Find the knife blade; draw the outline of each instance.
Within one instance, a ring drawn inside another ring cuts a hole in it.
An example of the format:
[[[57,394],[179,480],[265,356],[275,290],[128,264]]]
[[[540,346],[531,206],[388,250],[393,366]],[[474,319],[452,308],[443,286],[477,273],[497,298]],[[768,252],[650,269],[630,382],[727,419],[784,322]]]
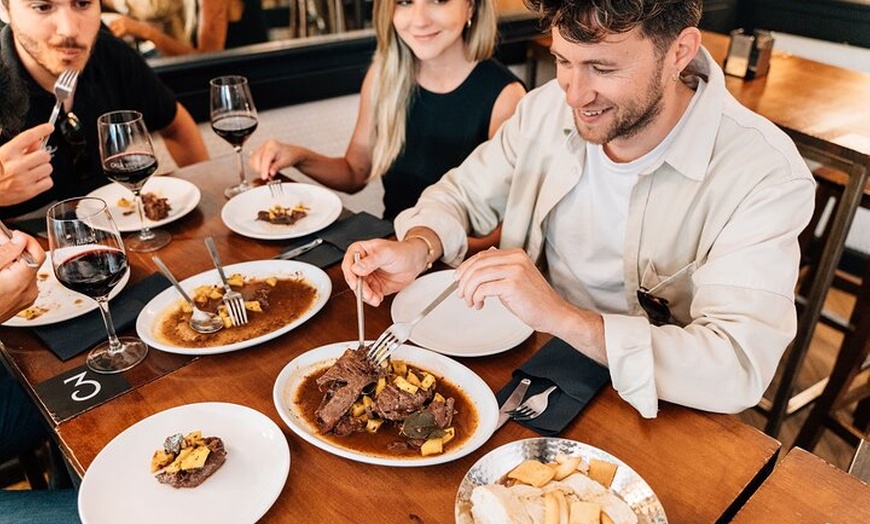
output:
[[[498,417],[497,429],[506,423],[509,418],[508,412],[519,406],[523,399],[530,384],[530,380],[527,378],[523,378],[518,384],[502,406],[500,407]]]
[[[303,254],[322,244],[323,240],[322,238],[317,238],[296,248],[292,249],[280,254],[275,257],[277,259],[288,260],[294,258]]]

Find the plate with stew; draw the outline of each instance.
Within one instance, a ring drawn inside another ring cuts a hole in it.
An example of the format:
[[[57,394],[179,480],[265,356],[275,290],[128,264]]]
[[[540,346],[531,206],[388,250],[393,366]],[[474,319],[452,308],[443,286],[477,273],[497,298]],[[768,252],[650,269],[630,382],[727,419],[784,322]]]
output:
[[[398,467],[414,467],[446,463],[463,457],[477,449],[487,441],[496,429],[498,408],[494,394],[481,378],[465,366],[443,355],[410,345],[402,345],[393,354],[388,369],[375,376],[357,361],[364,358],[353,350],[359,344],[355,341],[335,343],[310,350],[288,363],[279,374],[273,388],[273,401],[280,416],[290,429],[314,446],[341,457],[368,464]],[[329,402],[323,402],[325,392],[331,388],[330,399],[353,397],[346,408],[341,402],[334,411]],[[355,387],[351,393],[336,388]],[[452,417],[443,418],[452,411]]]

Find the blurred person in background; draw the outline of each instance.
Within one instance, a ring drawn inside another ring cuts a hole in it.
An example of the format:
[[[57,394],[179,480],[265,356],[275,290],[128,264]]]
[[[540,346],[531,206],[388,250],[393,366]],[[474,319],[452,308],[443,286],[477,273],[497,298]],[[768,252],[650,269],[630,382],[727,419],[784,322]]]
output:
[[[150,131],[160,133],[170,154],[180,167],[207,159],[208,155],[198,128],[190,115],[138,54],[108,32],[100,29],[100,5],[97,1],[67,0],[0,0],[0,19],[10,24],[0,32],[0,65],[10,77],[19,79],[28,100],[20,129],[6,129],[0,137],[0,163],[4,167],[0,179],[0,219],[36,213],[55,200],[83,195],[110,182],[101,171],[96,120],[102,113],[122,109],[133,109],[141,112]],[[64,103],[54,129],[46,124],[55,102],[54,83],[64,70],[75,70],[80,72],[74,93]],[[50,133],[51,154],[38,146],[39,140]]]
[[[492,58],[497,33],[495,0],[410,0],[406,1],[376,0],[374,18],[377,46],[372,64],[362,84],[358,117],[351,140],[343,157],[327,157],[304,147],[268,140],[251,155],[250,164],[264,179],[271,178],[282,168],[294,167],[315,180],[335,190],[354,193],[364,188],[369,181],[381,177],[384,187],[384,218],[392,220],[403,210],[414,205],[422,191],[463,160],[477,146],[488,139],[513,112],[526,90],[513,73]],[[488,237],[470,239],[470,250],[474,252],[498,243],[498,231],[488,227]]]
[[[143,3],[143,0],[125,0],[130,8],[129,14],[120,16],[110,21],[108,25],[114,35],[121,38],[129,37],[152,42],[161,56],[171,56],[218,51],[267,41],[268,37],[265,20],[259,0],[184,0],[184,7],[180,1],[174,4],[181,8],[186,19],[181,36],[177,30],[176,14],[172,13],[172,24],[158,23],[163,20],[143,18],[133,10],[134,5]],[[120,0],[103,0],[116,3]]]

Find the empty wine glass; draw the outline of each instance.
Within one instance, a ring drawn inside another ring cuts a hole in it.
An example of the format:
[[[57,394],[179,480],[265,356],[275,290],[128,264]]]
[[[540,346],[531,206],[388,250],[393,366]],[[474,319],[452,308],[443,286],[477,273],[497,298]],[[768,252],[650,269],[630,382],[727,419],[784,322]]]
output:
[[[257,114],[246,78],[242,76],[222,76],[210,80],[210,106],[211,126],[215,133],[233,146],[237,154],[239,177],[239,183],[226,189],[225,196],[230,198],[252,187],[246,180],[242,151],[243,144],[257,128],[258,123]]]
[[[142,187],[156,170],[158,165],[153,149],[152,142],[141,113],[130,110],[108,112],[98,118],[98,127],[99,145],[102,168],[107,177],[125,187],[133,193],[141,226],[139,233],[127,239],[129,250],[136,252],[149,252],[162,248],[171,241],[171,234],[162,230],[151,230],[146,223],[141,196]]]
[[[87,366],[95,372],[106,374],[118,373],[131,368],[143,360],[147,354],[149,348],[143,341],[135,337],[117,337],[108,306],[108,294],[122,279],[128,270],[128,264],[123,242],[105,201],[91,197],[64,200],[50,207],[47,213],[47,229],[51,263],[58,281],[67,288],[93,298],[99,306],[108,336],[107,340],[91,350],[87,358]]]

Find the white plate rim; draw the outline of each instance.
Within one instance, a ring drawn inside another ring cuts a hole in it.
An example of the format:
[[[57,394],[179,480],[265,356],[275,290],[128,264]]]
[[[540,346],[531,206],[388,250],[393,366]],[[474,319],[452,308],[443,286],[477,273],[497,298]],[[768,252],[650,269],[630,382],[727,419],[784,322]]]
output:
[[[173,285],[162,291],[149,301],[140,312],[136,321],[136,332],[150,347],[166,352],[187,355],[210,355],[231,352],[254,346],[281,336],[306,322],[323,308],[331,295],[332,285],[328,275],[319,267],[299,261],[270,259],[244,262],[224,266],[225,274],[240,273],[248,277],[261,277],[290,275],[299,272],[316,288],[318,294],[312,306],[302,315],[292,322],[276,330],[254,338],[232,344],[201,348],[189,348],[165,344],[152,335],[154,324],[166,306],[182,300]],[[210,283],[219,283],[219,277],[215,268],[187,278],[180,282],[181,287],[189,293],[199,285]]]
[[[534,331],[515,316],[516,322],[512,331],[504,330],[502,338],[488,337],[483,342],[463,347],[453,347],[432,337],[427,335],[425,319],[412,331],[410,339],[415,344],[445,355],[461,357],[479,357],[493,355],[507,351],[517,346],[529,337]],[[418,278],[395,296],[391,306],[391,318],[396,322],[410,320],[417,311],[413,308],[407,307],[407,303],[415,300],[413,296],[425,287],[431,287],[431,297],[435,298],[441,288],[445,288],[453,277],[454,269],[431,272]],[[503,308],[496,297],[490,297],[487,301],[494,301],[493,306]],[[476,310],[468,309],[464,314],[473,315],[482,314]],[[450,302],[446,301],[438,307],[450,307]],[[420,330],[421,324],[424,329]]]
[[[629,489],[641,489],[648,492],[647,506],[642,506],[638,503],[632,504],[617,490],[610,488],[633,509],[641,524],[667,524],[666,513],[658,497],[643,477],[621,459],[602,449],[579,441],[558,437],[534,437],[508,442],[490,450],[476,461],[468,470],[458,486],[454,504],[454,515],[456,524],[467,524],[471,519],[465,512],[463,506],[469,503],[466,499],[473,488],[483,484],[473,478],[475,472],[488,462],[497,463],[500,471],[499,477],[504,476],[520,462],[495,462],[495,458],[505,458],[500,456],[516,453],[518,459],[541,459],[548,460],[554,457],[520,455],[519,451],[525,448],[551,445],[566,448],[567,454],[574,456],[580,455],[587,459],[596,458],[605,460],[618,466],[614,483],[620,482],[629,483]]]
[[[329,344],[312,349],[298,356],[287,364],[277,376],[273,389],[273,401],[280,417],[293,432],[312,445],[340,457],[367,464],[397,467],[417,467],[441,464],[453,461],[472,453],[487,442],[497,428],[498,404],[489,386],[472,370],[450,358],[422,348],[405,344],[396,349],[394,357],[431,370],[434,363],[450,371],[447,373],[434,369],[450,380],[452,384],[464,391],[474,403],[478,413],[478,426],[476,432],[461,446],[440,455],[416,458],[389,459],[384,457],[364,454],[335,445],[318,437],[315,428],[310,428],[303,422],[297,424],[297,416],[284,401],[286,388],[298,388],[300,375],[304,378],[309,371],[319,367],[325,361],[337,359],[346,348],[357,346],[357,340]],[[468,385],[475,387],[480,395],[472,397]],[[289,382],[296,377],[296,382]]]
[[[257,430],[248,432],[262,437],[274,456],[268,462],[267,473],[257,476],[261,481],[266,477],[270,484],[274,483],[271,491],[256,490],[251,492],[261,497],[259,504],[252,504],[250,497],[241,502],[229,502],[226,509],[240,508],[246,514],[242,515],[227,515],[231,520],[222,520],[235,524],[241,522],[256,522],[271,508],[282,492],[288,476],[291,459],[289,445],[280,427],[266,415],[250,407],[238,404],[219,402],[203,402],[176,406],[153,414],[133,424],[117,435],[99,452],[84,475],[78,494],[79,515],[84,524],[98,524],[93,520],[88,520],[88,513],[90,492],[96,470],[105,462],[112,466],[113,453],[120,452],[126,440],[139,440],[138,432],[156,432],[162,424],[172,422],[173,426],[169,433],[162,431],[155,435],[153,446],[142,450],[143,466],[142,471],[150,477],[148,462],[150,455],[172,431],[183,432],[201,429],[206,437],[212,435],[221,437],[228,449],[228,462],[233,459],[233,454],[246,448],[206,426],[223,426],[225,433],[230,425],[221,421],[232,419],[236,421],[255,421]],[[156,489],[164,490],[168,497],[181,498],[189,494],[195,496],[198,490],[214,489],[220,470],[215,475],[200,486],[191,490],[179,490],[163,485],[152,479]],[[196,522],[196,518],[185,517],[175,512],[164,512],[160,517],[159,522]],[[106,493],[99,493],[94,495],[101,508],[105,508]],[[237,423],[231,427],[238,427],[244,431],[251,426]],[[244,485],[248,478],[232,479]],[[250,451],[254,453],[262,452],[263,446]],[[130,519],[130,514],[125,512],[124,519]],[[221,469],[226,469],[229,464],[224,464]],[[109,496],[117,497],[117,491]]]
[[[157,190],[162,192],[164,197],[169,199],[170,205],[177,204],[180,198],[173,202],[172,195],[183,195],[183,206],[173,209],[167,217],[158,221],[153,221],[146,218],[146,225],[150,228],[156,228],[173,222],[187,215],[197,207],[201,199],[201,192],[198,186],[187,180],[169,175],[154,175],[144,184],[142,193]],[[132,197],[132,193],[125,187],[115,182],[111,182],[92,191],[86,196],[99,198],[106,201],[108,207],[120,232],[125,233],[138,232],[140,229],[137,217],[130,225],[126,224],[127,219],[120,223],[116,212],[119,208],[117,204],[117,199],[128,195]]]
[[[31,320],[27,320],[17,316],[12,317],[0,325],[7,327],[36,327],[57,324],[86,314],[98,308],[97,302],[91,298],[68,289],[58,281],[54,273],[49,252],[36,274],[47,273],[48,277],[43,281],[37,283],[42,295],[44,286],[58,287],[63,295],[69,299],[81,297],[85,299],[81,306],[76,306],[71,310],[59,315],[49,315],[54,312],[51,309],[45,313]],[[127,271],[120,281],[110,292],[109,297],[110,301],[125,288],[130,278],[131,270],[129,266]],[[39,297],[34,305],[39,305]]]
[[[341,200],[336,193],[329,189],[317,185],[298,182],[281,184],[286,196],[294,189],[307,195],[312,195],[318,199],[319,205],[324,206],[324,213],[319,222],[310,225],[304,224],[300,227],[274,226],[275,230],[269,233],[269,224],[259,224],[252,218],[249,223],[261,226],[253,228],[245,226],[247,221],[241,221],[236,217],[257,212],[254,204],[247,205],[250,200],[262,198],[266,203],[261,205],[271,207],[268,202],[271,198],[268,187],[264,185],[250,189],[234,197],[224,204],[221,210],[221,219],[225,226],[234,232],[245,237],[263,240],[283,240],[301,237],[321,230],[332,224],[340,216],[343,206]],[[239,208],[240,213],[235,212]]]

